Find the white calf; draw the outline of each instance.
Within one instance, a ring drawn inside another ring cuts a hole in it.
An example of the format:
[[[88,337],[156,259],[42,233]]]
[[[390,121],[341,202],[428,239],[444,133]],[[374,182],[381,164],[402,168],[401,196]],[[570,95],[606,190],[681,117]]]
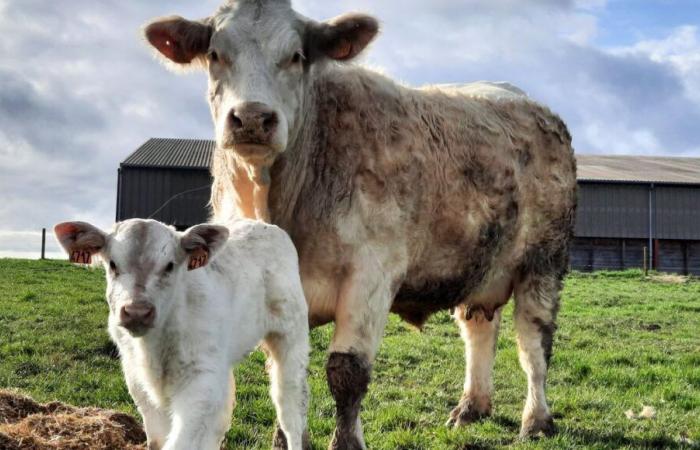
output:
[[[218,449],[230,424],[235,395],[232,368],[261,342],[269,357],[272,398],[276,408],[279,424],[290,449],[300,449],[305,429],[308,391],[306,381],[309,350],[307,308],[299,276],[297,253],[289,237],[278,227],[241,219],[229,228],[213,225],[198,225],[182,233],[155,221],[134,219],[117,224],[110,234],[86,223],[70,222],[57,225],[54,231],[73,262],[89,263],[95,253],[100,256],[107,273],[107,300],[110,308],[109,333],[119,348],[128,388],[143,417],[150,449],[175,450],[201,450]]]

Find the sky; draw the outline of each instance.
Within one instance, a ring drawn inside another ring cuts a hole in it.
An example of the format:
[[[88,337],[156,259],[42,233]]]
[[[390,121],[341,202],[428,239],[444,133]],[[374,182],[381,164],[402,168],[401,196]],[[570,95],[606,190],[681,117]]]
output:
[[[571,129],[577,153],[700,156],[700,0],[293,0],[296,11],[319,21],[350,11],[368,12],[381,20],[382,32],[361,61],[409,85],[491,80],[511,82],[561,115]],[[120,162],[150,137],[213,138],[213,127],[205,99],[206,77],[203,73],[175,74],[164,69],[141,38],[140,27],[154,17],[175,14],[194,19],[209,16],[221,0],[164,0],[156,2],[131,0],[0,0],[0,239],[0,256],[38,257],[41,230],[64,220],[83,220],[108,228],[115,217],[117,169]],[[48,238],[50,256],[61,256],[53,238]]]

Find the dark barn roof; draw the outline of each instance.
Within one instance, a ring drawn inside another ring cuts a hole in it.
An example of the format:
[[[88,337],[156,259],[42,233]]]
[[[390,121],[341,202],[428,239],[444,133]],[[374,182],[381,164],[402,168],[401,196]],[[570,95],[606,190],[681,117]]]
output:
[[[215,145],[215,141],[204,140],[158,138],[151,138],[121,163],[121,167],[142,167],[188,169],[205,169],[209,168]]]

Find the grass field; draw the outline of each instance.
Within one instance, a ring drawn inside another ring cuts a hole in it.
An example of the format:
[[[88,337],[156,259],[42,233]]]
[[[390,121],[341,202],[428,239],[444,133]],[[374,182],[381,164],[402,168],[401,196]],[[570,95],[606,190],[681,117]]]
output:
[[[372,449],[595,448],[696,448],[700,439],[700,280],[680,282],[644,277],[638,272],[574,274],[567,279],[549,379],[549,398],[560,432],[553,438],[519,443],[517,436],[526,387],[525,376],[519,368],[512,326],[512,304],[505,309],[495,373],[494,417],[456,431],[442,425],[460,396],[464,370],[463,347],[456,327],[446,312],[433,316],[421,334],[392,316],[375,367],[374,376],[362,413],[367,444]],[[105,331],[107,312],[102,271],[73,267],[64,262],[0,260],[0,388],[15,388],[41,401],[59,400],[81,406],[90,405],[136,413],[121,376],[118,359]],[[232,429],[226,437],[229,448],[269,449],[275,412],[268,398],[263,355],[257,351],[236,371],[238,398]],[[325,449],[333,429],[333,405],[324,376],[325,353],[333,328],[329,326],[314,330],[311,374],[312,400],[309,415],[314,448]],[[630,420],[624,415],[627,410],[639,411],[646,404],[657,410],[654,420]]]

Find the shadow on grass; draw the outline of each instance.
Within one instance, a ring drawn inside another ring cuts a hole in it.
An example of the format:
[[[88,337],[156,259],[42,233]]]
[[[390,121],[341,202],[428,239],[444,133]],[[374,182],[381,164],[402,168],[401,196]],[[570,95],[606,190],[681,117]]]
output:
[[[577,445],[602,447],[609,448],[619,448],[625,446],[630,448],[649,449],[670,449],[691,448],[686,445],[681,444],[677,440],[665,435],[648,438],[630,437],[621,432],[610,432],[601,430],[581,429],[575,429],[569,428],[564,431]]]

